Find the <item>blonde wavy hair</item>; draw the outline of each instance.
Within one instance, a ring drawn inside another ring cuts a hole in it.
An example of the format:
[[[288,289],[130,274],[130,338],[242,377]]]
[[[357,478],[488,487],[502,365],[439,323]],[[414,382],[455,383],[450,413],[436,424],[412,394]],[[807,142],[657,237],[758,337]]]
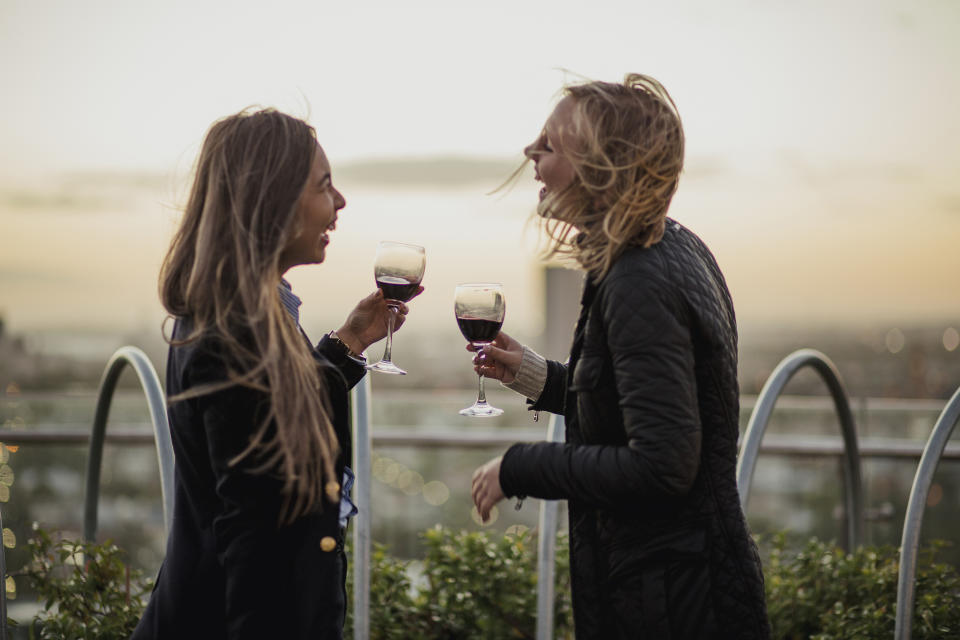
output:
[[[684,134],[677,108],[666,89],[652,77],[634,73],[626,75],[622,83],[592,81],[565,87],[561,93],[573,100],[571,143],[562,149],[576,171],[573,183],[561,192],[549,195],[537,209],[550,241],[545,257],[571,255],[594,279],[602,279],[625,249],[632,246],[648,247],[658,242],[663,236],[667,211],[678,184],[684,157]]]
[[[322,509],[324,494],[336,501],[339,491],[334,467],[339,445],[331,422],[326,390],[308,344],[281,303],[278,290],[281,253],[299,230],[298,200],[308,180],[317,144],[315,130],[303,121],[271,109],[254,111],[246,110],[215,122],[207,133],[195,169],[195,176],[184,215],[163,263],[160,276],[160,298],[171,316],[191,319],[192,331],[182,340],[167,339],[173,346],[203,340],[221,349],[228,379],[191,388],[169,400],[173,402],[238,386],[269,396],[268,414],[254,432],[246,449],[229,462],[233,465],[252,457],[251,472],[276,474],[284,480],[282,519],[288,522],[308,512]]]

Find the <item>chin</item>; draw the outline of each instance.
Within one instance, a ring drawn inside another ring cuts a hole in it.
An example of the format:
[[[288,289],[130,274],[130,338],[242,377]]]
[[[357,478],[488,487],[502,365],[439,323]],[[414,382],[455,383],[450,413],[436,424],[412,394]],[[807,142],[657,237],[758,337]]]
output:
[[[550,206],[548,201],[544,200],[540,200],[537,204],[536,211],[537,215],[542,218],[547,219],[552,218]]]

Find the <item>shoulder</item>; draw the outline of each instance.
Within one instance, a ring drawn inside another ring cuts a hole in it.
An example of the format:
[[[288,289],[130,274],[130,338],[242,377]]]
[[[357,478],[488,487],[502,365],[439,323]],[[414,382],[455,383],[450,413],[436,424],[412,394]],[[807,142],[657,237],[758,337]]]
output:
[[[229,347],[227,339],[212,332],[195,333],[192,318],[182,317],[176,320],[172,334],[172,340],[168,358],[168,372],[173,374],[172,378],[168,377],[168,382],[177,384],[182,392],[192,387],[209,384],[225,383],[230,377],[230,372],[239,370],[239,359]]]
[[[672,219],[668,219],[664,236],[659,242],[647,248],[631,247],[618,259],[601,283],[601,287],[611,291],[629,291],[675,293],[719,270],[712,254],[704,242],[694,233]]]

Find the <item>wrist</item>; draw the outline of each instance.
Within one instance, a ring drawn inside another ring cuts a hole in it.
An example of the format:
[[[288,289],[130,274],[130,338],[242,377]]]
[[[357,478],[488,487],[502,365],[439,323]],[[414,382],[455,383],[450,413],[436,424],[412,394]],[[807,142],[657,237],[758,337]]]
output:
[[[365,347],[352,332],[344,328],[342,328],[334,331],[331,331],[329,335],[331,339],[343,343],[346,347],[350,356],[357,359],[364,359],[363,352]]]

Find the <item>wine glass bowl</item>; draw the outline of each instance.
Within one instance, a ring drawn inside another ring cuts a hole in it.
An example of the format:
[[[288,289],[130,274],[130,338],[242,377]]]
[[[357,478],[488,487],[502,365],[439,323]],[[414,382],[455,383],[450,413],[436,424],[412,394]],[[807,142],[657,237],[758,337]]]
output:
[[[455,292],[454,310],[458,326],[465,339],[477,349],[478,356],[482,361],[484,357],[480,349],[494,340],[499,332],[505,318],[505,299],[502,285],[497,283],[470,283],[457,285]],[[486,400],[482,373],[479,377],[478,399],[472,406],[459,410],[461,415],[473,417],[491,417],[501,415],[504,410],[491,406]]]
[[[408,301],[416,294],[425,271],[425,250],[421,246],[397,242],[383,241],[378,244],[374,268],[375,282],[382,292],[389,310],[387,341],[383,358],[378,362],[367,366],[368,370],[404,376],[406,372],[394,364],[391,359],[392,349],[392,337],[395,321],[395,317],[400,305]]]

